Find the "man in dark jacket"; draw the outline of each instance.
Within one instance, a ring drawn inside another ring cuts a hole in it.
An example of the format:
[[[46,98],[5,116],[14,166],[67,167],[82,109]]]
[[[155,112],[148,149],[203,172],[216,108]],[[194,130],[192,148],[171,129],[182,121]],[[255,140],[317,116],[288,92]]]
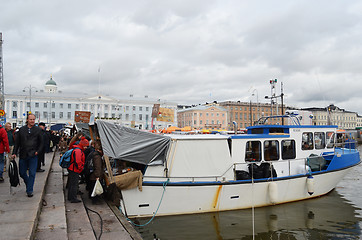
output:
[[[28,198],[33,196],[33,189],[37,167],[38,157],[39,152],[41,152],[43,148],[43,139],[41,129],[35,125],[35,115],[31,113],[27,117],[27,121],[25,126],[21,127],[15,137],[15,144],[13,152],[13,158],[15,158],[18,151],[19,151],[19,172],[20,176],[24,181],[26,185],[26,190]],[[27,170],[30,170],[28,175]]]
[[[44,172],[45,170],[41,168],[42,162],[44,167],[45,163],[45,145],[40,152],[38,154],[37,171],[38,172]],[[41,129],[43,140],[44,145],[47,142],[48,138],[48,136],[45,129],[46,127],[44,122],[40,122],[38,125]]]

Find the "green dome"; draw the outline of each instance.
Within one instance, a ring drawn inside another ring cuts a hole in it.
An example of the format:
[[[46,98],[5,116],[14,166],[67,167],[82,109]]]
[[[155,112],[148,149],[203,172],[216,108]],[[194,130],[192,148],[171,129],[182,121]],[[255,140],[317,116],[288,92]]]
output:
[[[52,75],[50,78],[51,79],[47,81],[45,85],[52,85],[56,86],[57,85],[56,82],[52,79]]]

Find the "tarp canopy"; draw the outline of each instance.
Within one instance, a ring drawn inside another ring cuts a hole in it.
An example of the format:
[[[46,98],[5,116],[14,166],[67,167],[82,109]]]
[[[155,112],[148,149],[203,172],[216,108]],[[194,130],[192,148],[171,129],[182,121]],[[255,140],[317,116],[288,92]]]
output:
[[[117,159],[148,165],[161,161],[164,162],[166,157],[166,152],[170,144],[171,138],[166,136],[145,132],[130,128],[99,120],[96,123],[101,140],[103,151],[107,156]]]

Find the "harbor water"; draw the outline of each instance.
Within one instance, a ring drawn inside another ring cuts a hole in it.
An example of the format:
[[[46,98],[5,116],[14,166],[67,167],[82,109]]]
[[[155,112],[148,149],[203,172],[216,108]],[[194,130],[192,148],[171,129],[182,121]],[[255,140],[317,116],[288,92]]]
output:
[[[146,226],[136,228],[143,238],[153,240],[155,236],[161,240],[184,239],[192,240],[233,239],[263,239],[267,240],[280,239],[289,239],[293,240],[306,239],[310,240],[319,239],[362,239],[362,183],[361,179],[362,171],[362,165],[360,164],[349,172],[349,174],[337,185],[336,189],[324,196],[313,199],[268,207],[259,208],[244,210],[230,211],[215,213],[197,214],[176,216],[156,217],[151,223]],[[136,222],[141,225],[149,221],[149,219],[137,219]],[[359,145],[359,150],[362,155],[362,147]]]

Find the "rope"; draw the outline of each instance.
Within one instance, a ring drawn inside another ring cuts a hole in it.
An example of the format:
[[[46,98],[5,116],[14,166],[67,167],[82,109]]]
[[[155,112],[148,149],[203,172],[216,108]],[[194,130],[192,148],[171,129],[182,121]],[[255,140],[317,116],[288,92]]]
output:
[[[103,220],[100,214],[97,212],[91,209],[84,205],[84,206],[87,211],[88,216],[89,218],[89,214],[88,211],[90,211],[98,215],[101,221],[101,231],[99,236],[97,238],[96,233],[91,222],[92,221],[90,221],[94,235],[95,235],[97,240],[101,239],[101,238],[103,231]]]
[[[152,222],[156,215],[162,202],[163,198],[166,188],[167,185],[169,181],[169,179],[166,179],[168,180],[163,183],[163,192],[159,203],[157,208],[152,217],[147,223],[143,224],[137,224],[135,223],[127,217],[125,218],[133,225],[139,227],[143,227],[147,225]],[[120,210],[121,212],[121,209]]]

